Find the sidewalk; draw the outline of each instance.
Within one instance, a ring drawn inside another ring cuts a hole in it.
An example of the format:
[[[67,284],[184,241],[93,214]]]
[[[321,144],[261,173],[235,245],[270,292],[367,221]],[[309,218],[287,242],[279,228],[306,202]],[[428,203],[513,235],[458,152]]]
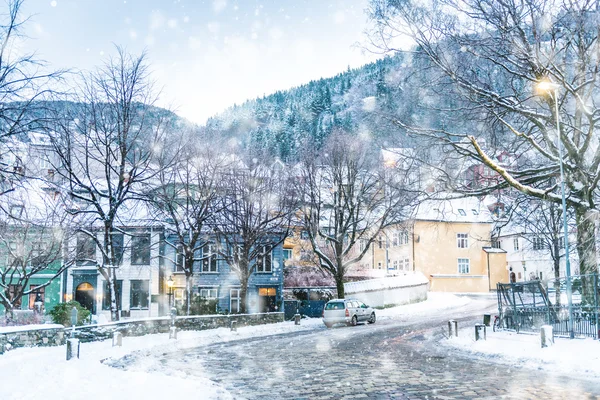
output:
[[[567,338],[557,337],[553,346],[542,349],[539,334],[516,333],[507,331],[493,332],[492,327],[487,327],[487,340],[475,341],[474,323],[482,321],[473,321],[467,326],[459,327],[459,333],[457,338],[441,340],[440,344],[447,349],[449,354],[458,351],[462,354],[472,358],[511,365],[517,368],[526,368],[549,371],[567,375],[600,378],[600,342],[589,338],[571,340]]]

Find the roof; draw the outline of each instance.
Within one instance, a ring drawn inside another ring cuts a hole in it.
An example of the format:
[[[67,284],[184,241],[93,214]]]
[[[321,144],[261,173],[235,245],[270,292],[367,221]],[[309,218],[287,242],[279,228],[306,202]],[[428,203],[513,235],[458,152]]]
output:
[[[420,220],[449,222],[482,223],[492,223],[493,219],[491,214],[485,204],[479,198],[473,197],[467,197],[463,198],[457,198],[435,199],[425,200],[418,205],[413,215],[415,220]]]
[[[487,253],[506,253],[506,251],[500,248],[487,247],[483,247],[482,250]]]

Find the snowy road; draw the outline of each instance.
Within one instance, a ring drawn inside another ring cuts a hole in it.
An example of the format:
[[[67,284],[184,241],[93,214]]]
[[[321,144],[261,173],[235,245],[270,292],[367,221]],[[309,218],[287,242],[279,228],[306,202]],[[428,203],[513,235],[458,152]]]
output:
[[[237,398],[422,398],[459,399],[482,398],[549,399],[558,398],[573,399],[596,398],[600,393],[600,382],[576,379],[534,370],[503,366],[480,360],[475,360],[452,354],[454,350],[435,345],[441,339],[442,327],[450,317],[471,325],[487,310],[493,310],[493,300],[477,300],[455,310],[420,315],[380,318],[377,324],[335,328],[330,330],[318,325],[310,330],[215,344],[137,359],[131,358],[120,364],[127,369],[142,368],[147,371],[153,370],[175,374],[186,379],[209,378]]]

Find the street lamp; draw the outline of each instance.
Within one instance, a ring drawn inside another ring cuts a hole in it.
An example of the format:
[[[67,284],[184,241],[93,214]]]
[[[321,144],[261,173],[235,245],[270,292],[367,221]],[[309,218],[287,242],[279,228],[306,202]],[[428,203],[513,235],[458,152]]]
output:
[[[563,150],[561,138],[558,99],[558,89],[561,86],[546,79],[539,82],[536,86],[537,90],[541,93],[546,93],[554,98],[557,136],[561,182],[562,209],[564,229],[565,254],[566,274],[567,295],[569,319],[568,320],[568,329],[570,338],[574,338],[572,305],[572,290],[571,285],[569,251],[568,229],[566,209],[565,184],[563,161]]]
[[[167,281],[167,285],[169,290],[168,293],[169,302],[168,303],[169,307],[173,306],[172,305],[172,301],[171,301],[173,293],[173,288],[174,282],[172,278],[172,275],[170,275]]]

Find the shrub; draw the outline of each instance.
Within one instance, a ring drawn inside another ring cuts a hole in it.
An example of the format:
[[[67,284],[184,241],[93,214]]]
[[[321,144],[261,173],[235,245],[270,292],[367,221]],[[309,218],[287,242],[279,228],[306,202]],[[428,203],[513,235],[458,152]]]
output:
[[[192,300],[190,307],[190,315],[212,315],[217,314],[217,305],[218,301],[215,299],[206,299],[198,295],[195,295]],[[177,307],[177,311],[178,315],[186,315],[185,302],[183,304]]]
[[[71,321],[71,311],[74,306],[78,310],[78,316],[77,325],[83,325],[83,322],[90,317],[90,311],[83,307],[78,302],[74,300],[66,303],[60,303],[51,309],[48,313],[51,317],[54,323],[63,325],[66,327],[72,326]]]

